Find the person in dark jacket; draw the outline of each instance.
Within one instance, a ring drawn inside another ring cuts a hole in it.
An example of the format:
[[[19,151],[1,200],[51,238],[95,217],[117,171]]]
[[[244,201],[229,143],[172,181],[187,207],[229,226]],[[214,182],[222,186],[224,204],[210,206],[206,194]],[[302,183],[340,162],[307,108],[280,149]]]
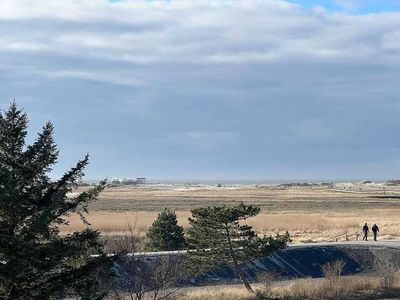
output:
[[[374,241],[377,241],[377,235],[379,231],[379,229],[377,225],[375,223],[372,227],[372,231],[374,236]]]
[[[368,240],[368,236],[369,228],[367,224],[366,222],[362,229],[364,234],[363,240],[367,241]]]

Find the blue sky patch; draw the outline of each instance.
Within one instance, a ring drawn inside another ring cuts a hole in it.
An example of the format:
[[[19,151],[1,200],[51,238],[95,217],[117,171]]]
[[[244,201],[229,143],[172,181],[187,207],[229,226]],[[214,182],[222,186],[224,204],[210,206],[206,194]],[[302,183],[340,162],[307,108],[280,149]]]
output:
[[[307,8],[322,7],[329,11],[338,12],[344,12],[342,11],[358,14],[378,13],[387,12],[396,12],[400,10],[400,1],[396,0],[389,1],[387,0],[322,0],[318,1],[300,0],[292,0],[288,2],[295,3]]]

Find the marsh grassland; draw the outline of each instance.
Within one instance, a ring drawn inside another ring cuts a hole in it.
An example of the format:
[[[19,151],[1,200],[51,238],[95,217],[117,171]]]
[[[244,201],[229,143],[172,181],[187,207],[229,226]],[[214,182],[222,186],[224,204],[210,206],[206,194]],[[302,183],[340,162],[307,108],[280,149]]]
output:
[[[88,219],[92,226],[99,229],[105,234],[123,233],[128,226],[133,226],[139,234],[144,234],[161,210],[165,207],[175,210],[180,223],[184,226],[188,225],[187,219],[190,215],[190,210],[196,207],[212,205],[234,205],[242,201],[248,204],[253,204],[261,207],[261,214],[247,221],[260,233],[269,234],[288,231],[295,243],[327,241],[334,236],[348,232],[358,231],[365,222],[378,224],[381,232],[380,238],[391,239],[400,238],[400,187],[381,184],[360,184],[342,183],[331,186],[314,185],[310,186],[294,186],[284,187],[275,185],[255,186],[225,186],[221,187],[192,185],[159,185],[112,187],[107,188],[102,194],[99,200],[91,205]],[[78,216],[71,216],[68,231],[72,231],[84,227]]]

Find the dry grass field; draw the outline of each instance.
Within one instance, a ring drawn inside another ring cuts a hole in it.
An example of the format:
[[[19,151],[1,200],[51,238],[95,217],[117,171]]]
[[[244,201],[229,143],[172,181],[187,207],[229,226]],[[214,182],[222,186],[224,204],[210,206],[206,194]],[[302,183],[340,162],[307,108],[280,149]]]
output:
[[[94,211],[158,211],[165,206],[178,211],[187,211],[196,207],[222,204],[233,205],[242,201],[260,206],[263,210],[273,213],[285,211],[302,212],[313,212],[317,213],[324,212],[345,212],[349,210],[357,210],[391,208],[400,208],[400,202],[398,198],[377,198],[385,196],[391,197],[400,195],[400,187],[386,187],[382,185],[353,185],[339,184],[331,188],[321,187],[303,187],[281,188],[277,186],[265,186],[257,187],[253,186],[225,187],[220,188],[213,186],[153,186],[131,187],[112,187],[103,192],[99,201],[93,204],[91,208]]]
[[[288,300],[295,299],[307,299],[311,300],[334,299],[358,300],[373,299],[399,299],[400,281],[397,275],[392,287],[383,289],[379,278],[370,276],[348,276],[336,278],[333,282],[329,280],[311,279],[309,278],[294,280],[282,283],[267,289],[260,284],[256,285],[257,294],[249,294],[244,287],[235,286],[233,287],[220,287],[212,289],[207,288],[194,290],[180,295],[179,299],[190,300],[200,300],[204,299],[215,300],[253,300],[260,299],[257,295],[265,296],[261,299],[284,299]]]
[[[153,185],[137,187],[109,187],[102,194],[99,200],[91,205],[88,219],[94,228],[97,228],[107,235],[125,231],[128,224],[133,225],[139,233],[143,234],[154,220],[159,212],[165,207],[175,210],[182,225],[187,226],[187,219],[190,215],[190,209],[197,207],[211,205],[234,205],[242,201],[248,204],[253,204],[261,207],[261,213],[248,221],[258,232],[268,234],[289,231],[295,243],[325,241],[336,235],[358,230],[365,222],[378,224],[381,231],[381,238],[391,239],[400,237],[400,187],[386,186],[382,184],[337,184],[332,187],[317,186],[284,188],[277,186],[235,186],[218,188],[214,186],[175,186],[169,185],[161,186]],[[83,228],[78,216],[71,216],[69,228],[64,228],[65,232]]]

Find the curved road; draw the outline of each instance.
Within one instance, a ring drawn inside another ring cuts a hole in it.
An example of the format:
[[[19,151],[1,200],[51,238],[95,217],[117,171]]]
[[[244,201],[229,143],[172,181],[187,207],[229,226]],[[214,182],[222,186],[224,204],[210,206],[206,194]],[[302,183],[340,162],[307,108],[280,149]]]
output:
[[[319,243],[297,244],[293,244],[289,246],[289,248],[294,247],[303,247],[322,246],[320,247],[327,246],[332,246],[349,245],[371,247],[381,247],[396,248],[400,248],[400,240],[379,240],[377,241],[369,240],[367,241],[358,241],[336,242],[327,242]]]
[[[287,249],[298,248],[316,247],[345,246],[352,246],[370,248],[400,248],[400,240],[380,240],[376,241],[370,240],[368,241],[358,241],[336,242],[329,242],[313,243],[293,244],[289,245]],[[155,256],[176,255],[180,255],[188,253],[185,249],[180,251],[170,251],[148,252],[141,252],[135,253],[135,256],[143,256],[150,257]],[[132,255],[131,253],[127,255]]]

